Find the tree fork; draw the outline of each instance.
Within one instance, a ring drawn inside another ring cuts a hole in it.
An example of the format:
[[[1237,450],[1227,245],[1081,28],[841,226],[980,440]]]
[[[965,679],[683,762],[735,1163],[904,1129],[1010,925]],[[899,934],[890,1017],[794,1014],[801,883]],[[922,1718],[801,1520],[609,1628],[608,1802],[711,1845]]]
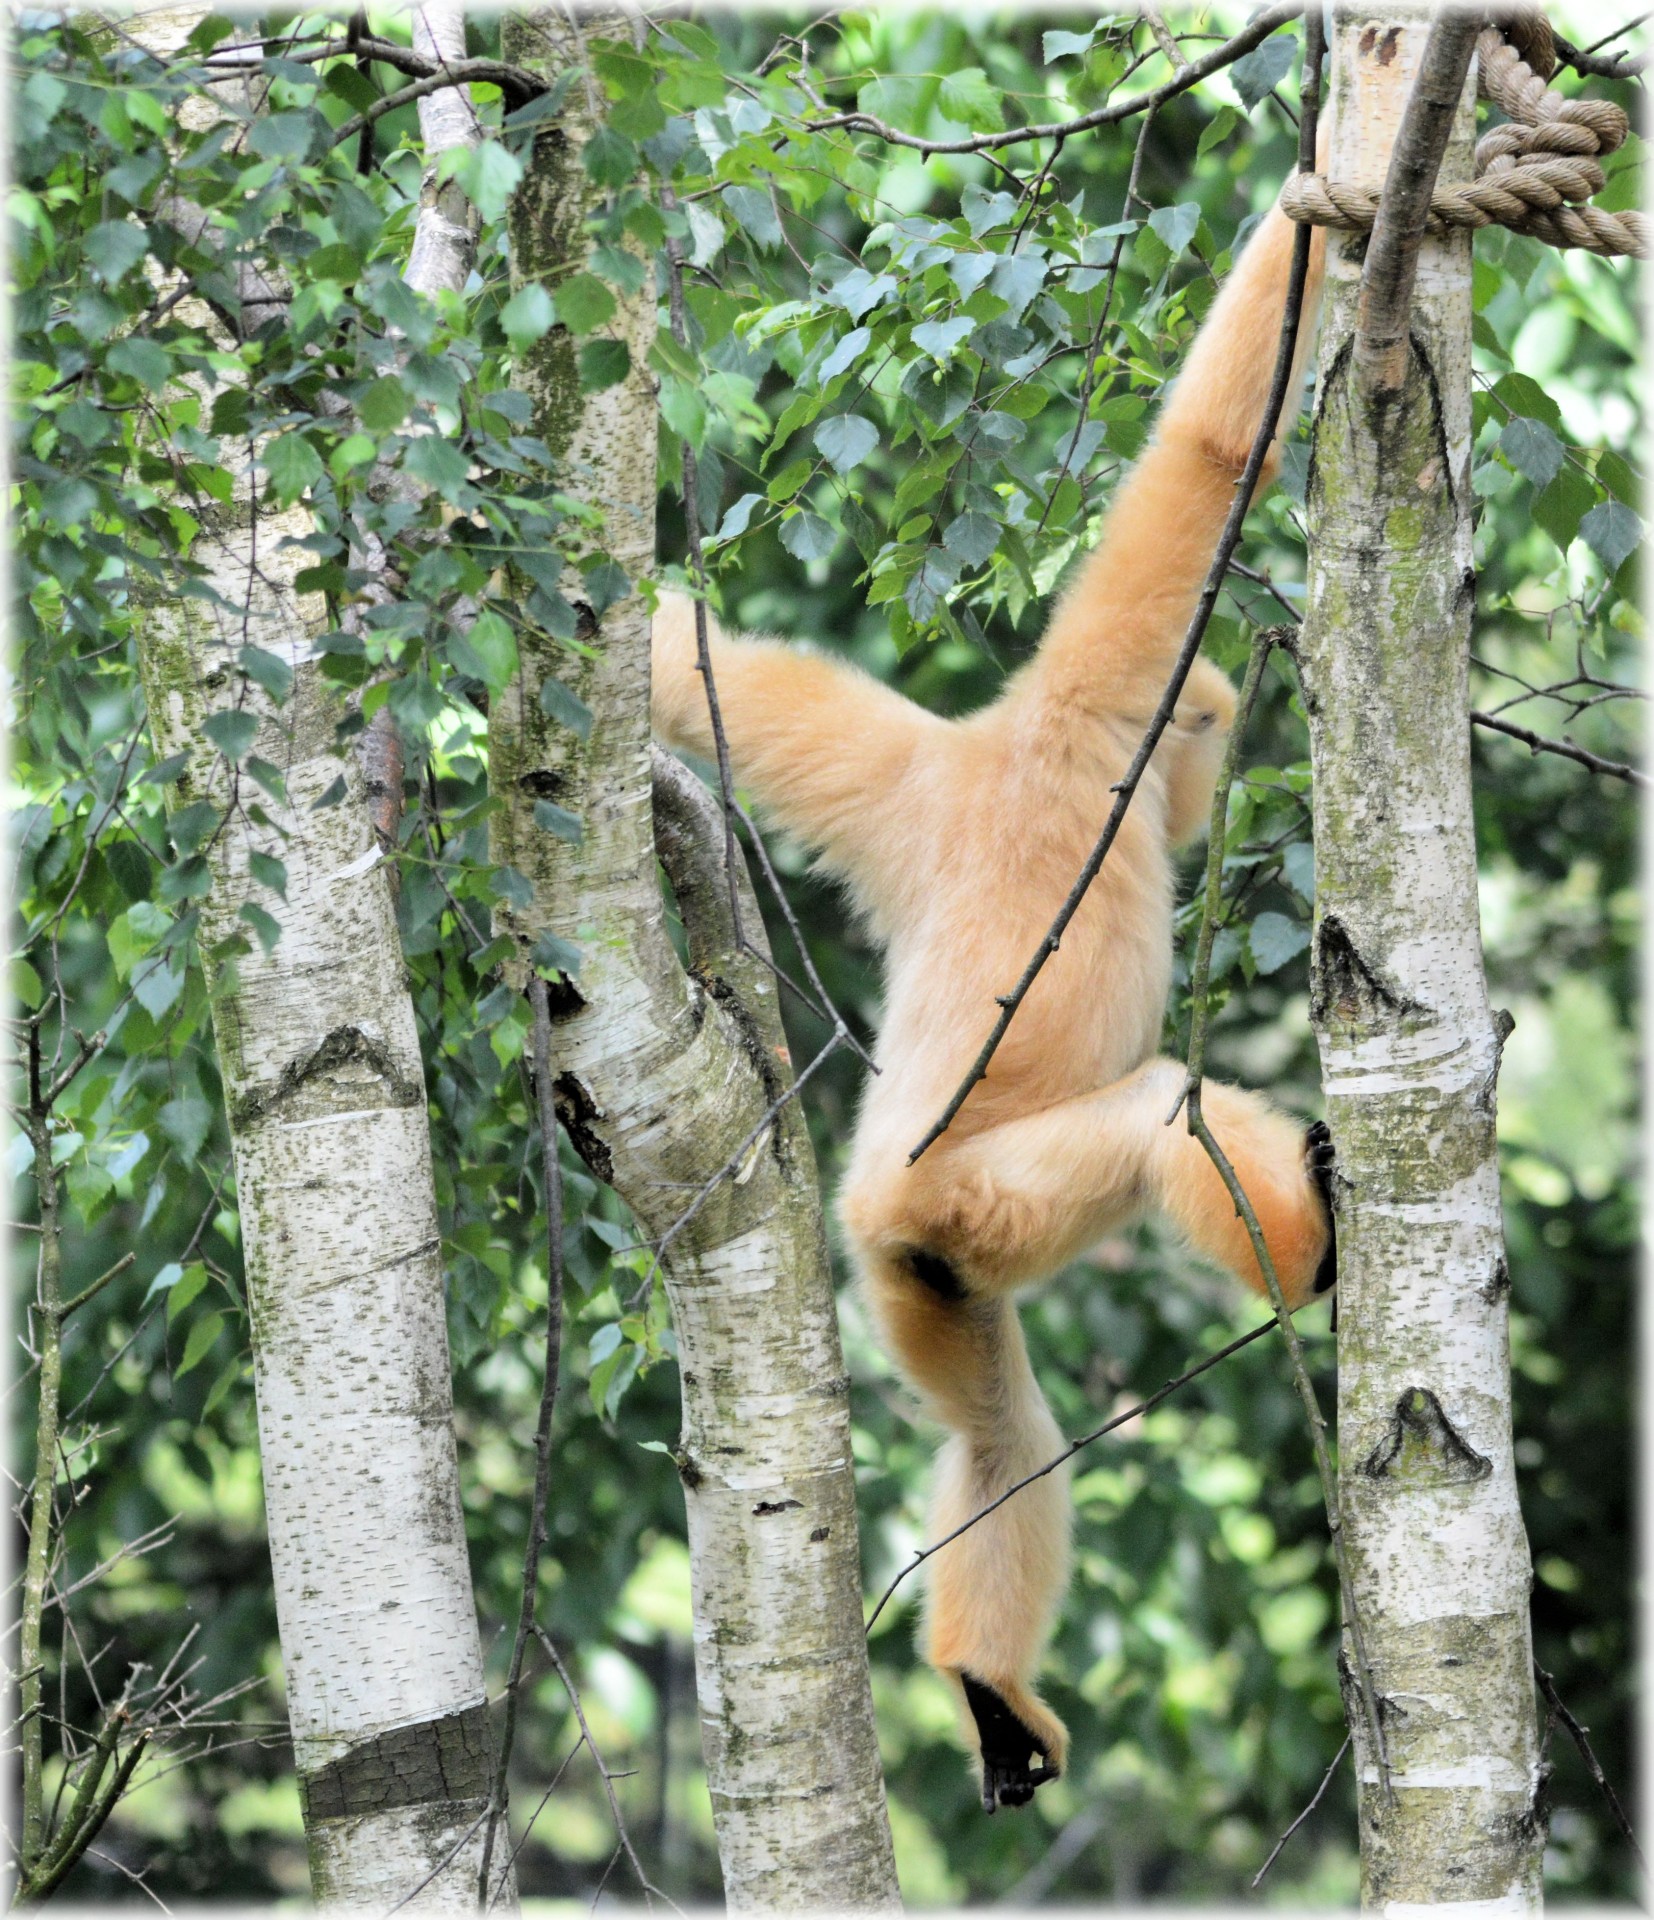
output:
[[[899,1905],[861,1625],[860,1570],[846,1390],[812,1149],[796,1099],[759,915],[738,857],[726,873],[719,807],[687,770],[650,750],[649,611],[635,590],[605,605],[571,572],[584,650],[579,660],[526,622],[518,637],[523,671],[490,709],[491,858],[526,875],[534,890],[528,907],[501,902],[494,926],[517,941],[516,978],[525,978],[543,934],[579,947],[579,970],[554,998],[559,1108],[572,1142],[627,1202],[663,1259],[679,1348],[683,1398],[682,1471],[691,1566],[702,1743],[727,1900],[732,1911],[889,1910]],[[629,346],[628,376],[599,394],[582,394],[575,340],[559,326],[521,355],[518,374],[565,488],[605,514],[595,544],[634,582],[654,571],[658,421],[649,357],[655,331],[656,293],[647,278],[634,296],[619,295],[613,332]],[[581,150],[601,122],[600,96],[589,76],[588,39],[631,39],[636,17],[545,8],[505,16],[504,57],[549,79],[579,68],[561,117],[541,130],[509,212],[512,280],[555,287],[587,258],[587,221],[605,197],[583,168]],[[594,716],[585,741],[546,714],[538,694],[548,673],[569,682]],[[538,827],[533,799],[550,790],[582,819],[582,843],[572,847]],[[656,865],[657,844],[684,921],[691,959],[687,976],[668,937]],[[713,1177],[751,1136],[737,1179]],[[707,1191],[686,1220],[686,1198]]]

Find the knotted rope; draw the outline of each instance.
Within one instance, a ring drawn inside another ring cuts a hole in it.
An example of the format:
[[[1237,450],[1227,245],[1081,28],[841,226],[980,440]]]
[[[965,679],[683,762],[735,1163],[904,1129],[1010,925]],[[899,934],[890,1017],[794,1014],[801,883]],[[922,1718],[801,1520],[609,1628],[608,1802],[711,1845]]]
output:
[[[1630,129],[1625,111],[1609,101],[1566,98],[1545,85],[1556,65],[1549,27],[1537,12],[1525,8],[1503,29],[1488,27],[1478,41],[1479,92],[1508,117],[1477,142],[1475,182],[1433,189],[1428,225],[1434,231],[1499,224],[1559,247],[1580,247],[1604,256],[1649,256],[1649,221],[1643,214],[1611,212],[1589,204],[1607,178],[1597,156],[1620,148]],[[1293,220],[1355,232],[1372,228],[1380,197],[1379,191],[1331,180],[1321,174],[1299,174],[1288,180],[1279,204]]]

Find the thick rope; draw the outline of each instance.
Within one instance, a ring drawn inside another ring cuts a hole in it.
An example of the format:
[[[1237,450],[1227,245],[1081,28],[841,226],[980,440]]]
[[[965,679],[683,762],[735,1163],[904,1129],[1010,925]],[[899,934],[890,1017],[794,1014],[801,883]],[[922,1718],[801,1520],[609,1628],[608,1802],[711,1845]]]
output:
[[[1507,115],[1507,123],[1489,130],[1476,148],[1477,180],[1465,185],[1433,190],[1428,225],[1434,231],[1499,224],[1556,246],[1582,248],[1604,256],[1649,256],[1649,219],[1636,212],[1614,213],[1589,204],[1606,183],[1598,157],[1622,146],[1630,127],[1624,111],[1612,102],[1566,98],[1548,88],[1542,75],[1554,71],[1554,51],[1548,26],[1536,10],[1522,9],[1501,30],[1489,27],[1478,40],[1479,92]],[[1288,181],[1280,205],[1295,220],[1354,232],[1372,228],[1381,193],[1335,181],[1320,174],[1298,174]]]

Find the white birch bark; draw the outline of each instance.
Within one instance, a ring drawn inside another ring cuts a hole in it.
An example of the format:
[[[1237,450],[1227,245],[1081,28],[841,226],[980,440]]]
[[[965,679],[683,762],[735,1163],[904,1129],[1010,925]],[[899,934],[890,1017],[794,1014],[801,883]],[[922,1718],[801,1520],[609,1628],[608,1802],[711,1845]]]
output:
[[[337,752],[338,707],[311,658],[311,639],[327,625],[325,604],[292,589],[303,554],[278,552],[281,538],[310,530],[302,507],[274,517],[255,505],[260,477],[250,463],[234,472],[233,502],[203,527],[196,549],[228,607],[155,595],[137,608],[140,662],[157,751],[187,755],[188,768],[171,790],[173,810],[204,800],[224,815],[207,853],[212,878],[199,925],[233,1145],[254,1356],[267,1521],[291,1726],[316,1900],[346,1907],[445,1909],[474,1902],[487,1793],[491,1750],[480,1651],[459,1497],[441,1261],[421,1058],[390,893],[353,758]],[[228,706],[258,716],[254,752],[282,770],[287,800],[275,802],[213,749],[201,723]],[[250,642],[293,668],[293,692],[279,711],[239,669],[236,656]],[[201,9],[147,14],[132,24],[156,53],[180,47]],[[252,901],[280,922],[281,940],[266,955],[238,915]],[[286,900],[253,879],[255,852],[285,863]],[[316,811],[315,802],[343,776],[344,799]]]
[[[727,1899],[732,1911],[887,1910],[899,1905],[868,1682],[847,1397],[813,1157],[797,1101],[790,1101],[672,1243],[666,1264],[684,1388],[680,1466],[688,1516],[702,1741]],[[560,1117],[588,1164],[628,1201],[648,1235],[658,1238],[756,1127],[791,1076],[770,974],[733,946],[721,858],[722,828],[664,761],[656,830],[691,944],[687,978],[668,939],[655,864],[649,734],[649,615],[635,593],[600,616],[578,604],[586,660],[522,634],[523,675],[491,709],[492,855],[532,880],[533,906],[499,909],[497,925],[528,950],[546,929],[581,948],[578,978],[553,992]],[[649,285],[615,320],[633,354],[625,383],[582,400],[571,339],[557,329],[518,368],[568,491],[606,509],[605,548],[633,579],[653,568],[657,424],[647,357],[657,310]],[[513,278],[555,283],[585,259],[583,220],[593,192],[579,160],[595,103],[577,79],[562,124],[542,132],[511,212]],[[505,56],[549,74],[581,60],[581,33],[629,33],[629,23],[547,10],[506,18]],[[546,718],[537,695],[547,672],[571,683],[595,715],[588,743]],[[536,827],[531,806],[542,795],[581,814],[584,842],[574,849]],[[750,937],[762,929],[749,895],[742,920]]]
[[[1502,1031],[1488,1005],[1480,942],[1468,738],[1467,650],[1474,595],[1470,470],[1471,261],[1468,235],[1425,239],[1414,290],[1412,363],[1403,392],[1387,408],[1372,404],[1350,356],[1365,236],[1330,235],[1317,422],[1309,492],[1310,598],[1300,648],[1313,751],[1317,898],[1312,1007],[1336,1152],[1340,1322],[1340,1493],[1345,1539],[1386,1741],[1393,1798],[1386,1796],[1360,1713],[1351,1714],[1358,1759],[1364,1906],[1396,1916],[1438,1906],[1470,1916],[1536,1909],[1544,1831],[1528,1617],[1530,1565],[1512,1458],[1505,1261],[1495,1137],[1495,1091]],[[1431,20],[1428,4],[1334,9],[1332,176],[1380,186]],[[1448,183],[1471,176],[1474,67],[1440,177]]]

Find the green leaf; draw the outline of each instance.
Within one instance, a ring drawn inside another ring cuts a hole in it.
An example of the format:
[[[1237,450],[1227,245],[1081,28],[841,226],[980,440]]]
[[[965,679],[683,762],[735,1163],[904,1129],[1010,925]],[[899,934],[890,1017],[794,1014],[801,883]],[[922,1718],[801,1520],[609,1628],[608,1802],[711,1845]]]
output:
[[[173,1373],[174,1380],[181,1378],[195,1367],[207,1354],[218,1340],[224,1325],[224,1315],[218,1312],[210,1312],[194,1322],[187,1338],[181,1359]]]
[[[279,656],[260,647],[248,643],[239,652],[238,663],[245,674],[279,704],[285,701],[291,691],[295,674],[291,665]]]
[[[593,274],[582,271],[571,276],[558,287],[556,298],[557,318],[577,337],[593,332],[612,318],[616,310],[615,297],[607,285]]]
[[[1257,915],[1250,924],[1249,938],[1252,955],[1258,972],[1265,975],[1274,972],[1309,946],[1310,930],[1304,923],[1290,919],[1280,913],[1267,912]]]
[[[533,804],[533,817],[540,827],[566,843],[579,846],[583,839],[583,826],[579,815],[545,799],[536,799]]]
[[[837,535],[828,521],[807,509],[802,509],[783,521],[779,535],[782,545],[800,560],[806,562],[827,558],[836,544]]]
[[[217,1406],[240,1377],[243,1369],[242,1356],[237,1355],[222,1370],[210,1389],[202,1408],[201,1417],[203,1421]]]
[[[177,1149],[187,1166],[198,1160],[212,1124],[212,1110],[199,1094],[191,1092],[178,1095],[160,1108],[156,1117],[161,1130]]]
[[[403,424],[410,410],[410,399],[400,380],[393,376],[384,376],[375,380],[357,403],[357,414],[364,428],[375,434],[386,434],[394,431]]]
[[[1579,525],[1579,534],[1603,563],[1611,576],[1639,546],[1643,536],[1642,521],[1633,510],[1619,501],[1609,500],[1598,504],[1585,514]]]
[[[256,715],[239,709],[225,709],[206,716],[202,723],[202,730],[227,759],[238,765],[245,757],[256,738],[259,723]]]
[[[735,538],[744,533],[749,525],[754,508],[767,499],[763,493],[749,492],[739,497],[727,510],[713,538],[715,544]]]
[[[947,360],[975,329],[977,322],[968,316],[958,316],[951,319],[926,322],[914,327],[912,331],[913,344],[937,360]]]
[[[722,198],[741,226],[761,249],[770,250],[781,246],[784,238],[781,223],[770,195],[756,188],[745,186],[728,186],[723,189]]]
[[[172,358],[164,349],[140,336],[132,335],[116,343],[107,356],[106,364],[115,371],[128,373],[152,393],[164,388],[172,373]]]
[[[253,930],[266,954],[272,952],[280,939],[282,931],[280,924],[268,910],[251,901],[243,903],[238,912],[238,917],[246,922]]]
[[[1197,145],[1197,159],[1204,157],[1208,150],[1224,141],[1242,122],[1242,116],[1231,106],[1226,103],[1221,105],[1212,119],[1203,130]]]
[[[580,350],[579,365],[581,392],[588,395],[604,391],[622,382],[630,371],[630,351],[625,340],[601,338],[588,341]]]
[[[573,976],[578,974],[582,957],[579,947],[548,932],[540,935],[531,951],[531,960],[536,969],[546,974],[559,973]]]
[[[1095,27],[1085,33],[1079,33],[1063,30],[1046,30],[1043,36],[1042,49],[1044,62],[1049,64],[1060,58],[1082,56],[1089,51],[1094,41],[1097,29]]]
[[[1247,112],[1251,112],[1285,77],[1298,57],[1298,43],[1295,33],[1288,29],[1273,34],[1252,51],[1233,64],[1228,72]]]
[[[292,432],[273,438],[264,449],[261,460],[279,502],[284,505],[292,504],[310,487],[323,477],[323,465],[320,456],[302,433]]]
[[[249,869],[254,881],[286,900],[287,870],[284,862],[274,856],[253,850],[249,855]]]
[[[615,188],[625,185],[637,171],[640,163],[637,149],[632,141],[604,125],[586,143],[582,153],[582,161],[588,177],[601,187]]]
[[[1511,413],[1541,420],[1556,432],[1562,427],[1560,410],[1552,397],[1530,376],[1514,372],[1502,376],[1495,384],[1493,391]]]
[[[494,694],[502,693],[518,672],[519,659],[516,638],[509,624],[501,615],[486,609],[475,620],[466,635],[471,650],[481,665],[488,686]]]
[[[870,343],[872,337],[870,329],[858,326],[844,336],[818,369],[818,381],[823,386],[850,367]]]
[[[998,131],[1004,127],[1003,102],[1000,90],[989,81],[981,67],[966,67],[942,78],[938,96],[939,109],[950,119],[977,131]]]
[[[542,338],[556,322],[557,310],[549,293],[537,282],[521,287],[499,312],[500,323],[514,352],[518,352]]]
[[[1173,258],[1181,254],[1194,237],[1201,218],[1201,207],[1193,201],[1155,209],[1148,215],[1148,224],[1162,241]]]
[[[143,259],[148,249],[146,236],[142,228],[127,221],[109,221],[96,226],[86,235],[83,246],[87,258],[105,284],[114,284]]]
[[[170,1262],[157,1273],[148,1290],[146,1299],[160,1292],[167,1292],[166,1318],[170,1325],[197,1299],[208,1283],[210,1277],[206,1266],[198,1261],[185,1267]]]
[[[1548,486],[1563,463],[1565,450],[1555,434],[1541,421],[1518,415],[1506,425],[1500,437],[1499,446],[1506,459],[1538,489]]]
[[[454,178],[476,207],[486,225],[503,220],[510,195],[519,183],[524,170],[522,161],[498,141],[484,138],[474,149],[452,149],[443,155],[438,166],[439,179]]]
[[[44,990],[38,974],[28,961],[21,958],[13,958],[10,963],[10,983],[13,995],[32,1011],[39,1008],[44,998]]]
[[[982,513],[968,511],[954,518],[943,535],[943,545],[950,552],[956,555],[964,566],[980,566],[991,558],[998,547],[999,529],[997,522]]]
[[[856,414],[832,416],[818,424],[814,437],[815,445],[838,473],[845,473],[863,461],[879,443],[879,431],[872,423]]]
[[[320,116],[309,111],[284,111],[261,116],[254,121],[247,135],[247,144],[251,150],[264,158],[286,163],[301,163],[307,158],[316,129],[324,125]]]
[[[583,741],[589,738],[593,722],[592,712],[584,702],[555,677],[547,676],[540,683],[539,700],[543,712],[571,730]]]
[[[1592,482],[1571,465],[1566,463],[1560,467],[1550,484],[1533,496],[1530,509],[1533,519],[1553,540],[1564,553],[1579,533],[1583,518],[1596,503],[1597,491]]]
[[[704,439],[707,423],[707,405],[701,390],[667,374],[661,378],[658,400],[660,414],[669,431],[698,451]]]
[[[464,453],[443,436],[427,433],[413,440],[403,460],[407,471],[430,486],[451,503],[460,504],[462,494],[467,491],[469,464]]]

